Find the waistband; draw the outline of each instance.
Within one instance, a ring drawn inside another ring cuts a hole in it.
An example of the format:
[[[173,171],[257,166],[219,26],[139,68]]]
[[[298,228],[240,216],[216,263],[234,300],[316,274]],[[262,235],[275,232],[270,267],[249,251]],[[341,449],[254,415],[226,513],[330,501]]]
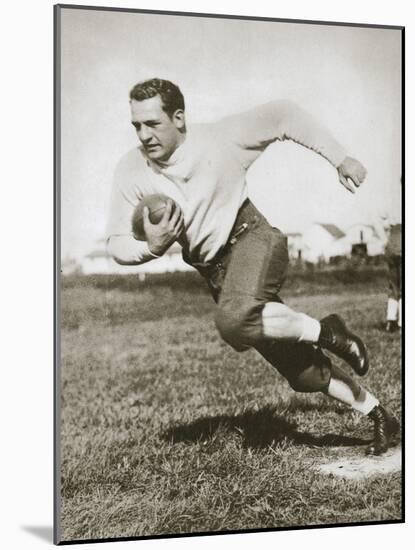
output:
[[[238,241],[240,237],[248,231],[259,225],[263,221],[267,221],[264,217],[257,209],[247,197],[239,209],[237,216],[226,243],[219,250],[213,259],[205,263],[193,262],[183,253],[183,257],[186,262],[199,270],[205,270],[220,265],[222,259],[229,251],[234,244]]]

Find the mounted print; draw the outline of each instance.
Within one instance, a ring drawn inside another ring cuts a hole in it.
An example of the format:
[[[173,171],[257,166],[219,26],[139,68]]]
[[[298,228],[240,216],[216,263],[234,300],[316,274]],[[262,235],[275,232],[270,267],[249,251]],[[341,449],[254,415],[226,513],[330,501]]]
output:
[[[403,96],[403,27],[59,5],[55,7],[55,230],[56,240],[55,437],[55,544],[403,522],[401,449],[404,309],[402,300]]]

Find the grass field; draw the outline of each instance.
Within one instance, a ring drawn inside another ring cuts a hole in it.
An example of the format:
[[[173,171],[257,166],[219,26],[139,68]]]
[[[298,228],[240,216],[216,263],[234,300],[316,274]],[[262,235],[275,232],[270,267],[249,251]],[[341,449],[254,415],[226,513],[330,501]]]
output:
[[[202,286],[184,278],[174,289],[163,283],[138,286],[99,284],[81,282],[64,286],[62,294],[62,414],[61,433],[62,459],[62,540],[66,540],[298,526],[401,519],[401,475],[375,476],[360,482],[325,476],[315,471],[312,466],[344,456],[362,455],[370,433],[368,420],[321,395],[295,394],[284,380],[253,350],[239,355],[220,340],[213,323],[213,301]],[[381,331],[386,295],[380,282],[342,285],[335,282],[317,287],[292,286],[282,295],[289,305],[319,318],[334,310],[342,314],[367,342],[371,358],[371,368],[363,383],[400,417],[401,395],[400,338]]]

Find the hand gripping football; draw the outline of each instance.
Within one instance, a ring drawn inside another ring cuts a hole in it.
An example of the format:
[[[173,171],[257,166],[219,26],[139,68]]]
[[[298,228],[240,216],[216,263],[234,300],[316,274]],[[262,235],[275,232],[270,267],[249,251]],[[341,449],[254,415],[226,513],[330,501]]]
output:
[[[132,228],[134,236],[138,240],[146,240],[144,229],[143,210],[146,206],[149,210],[149,216],[151,223],[155,224],[159,223],[163,216],[167,203],[168,197],[162,194],[154,194],[143,197],[137,206],[133,214],[132,221]]]

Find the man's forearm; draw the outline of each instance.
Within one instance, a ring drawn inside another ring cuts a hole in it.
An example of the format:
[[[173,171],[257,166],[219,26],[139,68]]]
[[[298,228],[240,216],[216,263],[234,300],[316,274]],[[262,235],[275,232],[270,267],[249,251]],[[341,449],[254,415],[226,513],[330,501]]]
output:
[[[158,257],[151,253],[148,247],[147,242],[134,239],[134,237],[130,235],[114,235],[109,237],[107,244],[107,250],[110,255],[118,264],[125,265],[139,265],[147,262]]]

